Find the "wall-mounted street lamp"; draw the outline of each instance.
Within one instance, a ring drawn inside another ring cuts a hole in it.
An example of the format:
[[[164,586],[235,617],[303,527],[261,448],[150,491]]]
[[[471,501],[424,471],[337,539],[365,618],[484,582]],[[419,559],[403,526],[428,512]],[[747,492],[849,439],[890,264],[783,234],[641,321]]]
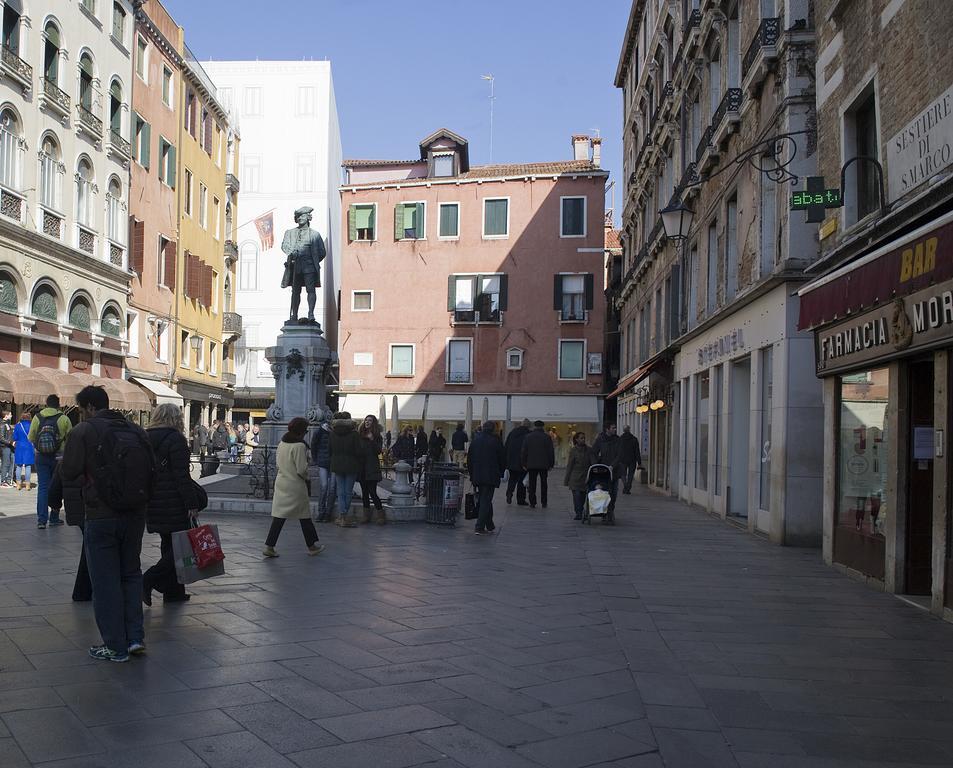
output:
[[[190,344],[193,350],[197,352],[201,348],[203,341],[202,337],[197,335],[191,335],[189,339]]]
[[[659,212],[666,237],[674,241],[680,241],[688,238],[694,219],[694,212],[680,200],[676,202],[671,202]]]

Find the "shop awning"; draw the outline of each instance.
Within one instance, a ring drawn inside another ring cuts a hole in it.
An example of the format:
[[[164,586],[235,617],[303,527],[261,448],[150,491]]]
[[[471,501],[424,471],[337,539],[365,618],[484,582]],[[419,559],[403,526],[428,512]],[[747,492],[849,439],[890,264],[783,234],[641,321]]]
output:
[[[468,395],[459,394],[430,394],[428,397],[426,415],[427,419],[435,421],[464,421],[466,416]],[[472,398],[473,406],[472,415],[478,419],[481,413],[483,398],[479,397]]]
[[[150,411],[153,404],[144,392],[129,381],[98,377],[82,373],[71,373],[49,368],[29,368],[20,364],[2,363],[0,367],[0,398],[26,405],[42,405],[49,394],[57,394],[63,407],[68,408],[74,404],[76,394],[84,387],[89,385],[102,386],[108,394],[111,408],[126,411]]]
[[[599,421],[598,397],[589,395],[533,396],[514,395],[511,402],[511,421],[516,422],[525,418],[531,421],[541,420],[547,423],[551,422],[570,423]]]
[[[182,407],[184,403],[184,399],[178,392],[162,382],[161,381],[138,377],[134,377],[129,380],[134,382],[144,388],[154,396],[156,404],[170,403]]]
[[[379,418],[380,414],[380,408],[381,394],[352,393],[344,396],[343,401],[340,405],[340,410],[349,412],[353,419],[359,420],[368,415],[372,415]],[[384,396],[385,401],[391,400],[390,396]]]
[[[615,389],[605,397],[609,399],[616,397],[623,393],[628,389],[637,384],[654,370],[670,362],[670,357],[668,353],[659,353],[654,357],[649,359],[641,366],[633,372],[622,378]]]
[[[13,363],[1,363],[0,368],[0,400],[26,405],[43,404],[47,396],[54,393],[61,396],[58,387],[51,375],[60,372],[46,368],[33,368]]]
[[[70,374],[82,383],[80,387],[91,385],[100,386],[105,389],[109,399],[111,409],[130,412],[151,411],[152,407],[151,398],[141,389],[131,382],[123,379],[114,379],[97,377],[87,374]]]

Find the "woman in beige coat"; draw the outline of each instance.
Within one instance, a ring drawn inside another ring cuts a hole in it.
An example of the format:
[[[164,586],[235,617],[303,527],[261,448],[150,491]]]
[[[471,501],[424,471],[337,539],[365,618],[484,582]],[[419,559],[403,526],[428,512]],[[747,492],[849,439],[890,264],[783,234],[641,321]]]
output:
[[[310,483],[308,479],[308,462],[307,447],[304,440],[309,424],[306,418],[296,417],[289,423],[287,432],[282,438],[276,453],[277,474],[272,503],[272,522],[263,552],[266,557],[278,557],[275,546],[286,519],[299,519],[309,555],[317,555],[325,548],[318,544],[318,537],[310,513]]]

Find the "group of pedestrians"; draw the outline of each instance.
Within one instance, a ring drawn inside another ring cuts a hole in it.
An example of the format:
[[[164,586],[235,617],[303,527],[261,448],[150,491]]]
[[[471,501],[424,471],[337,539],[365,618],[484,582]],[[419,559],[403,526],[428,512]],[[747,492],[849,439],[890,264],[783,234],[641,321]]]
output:
[[[217,419],[212,422],[211,429],[201,422],[196,423],[191,432],[192,453],[204,461],[208,455],[219,459],[226,458],[232,463],[243,461],[250,452],[259,445],[260,429],[257,424],[250,426],[246,423],[229,423],[224,420]]]

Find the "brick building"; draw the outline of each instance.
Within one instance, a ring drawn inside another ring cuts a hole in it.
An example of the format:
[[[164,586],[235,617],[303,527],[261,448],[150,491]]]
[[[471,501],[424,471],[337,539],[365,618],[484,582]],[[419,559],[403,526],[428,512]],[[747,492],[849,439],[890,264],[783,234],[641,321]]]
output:
[[[830,210],[818,231],[822,255],[811,271],[821,276],[801,290],[800,328],[814,330],[817,353],[815,367],[824,384],[824,560],[859,575],[890,592],[913,595],[915,601],[949,618],[953,600],[950,523],[950,351],[953,346],[953,62],[947,54],[953,30],[949,4],[926,0],[818,0],[815,11],[820,25],[817,57],[818,171],[829,187],[842,187],[843,207]]]

